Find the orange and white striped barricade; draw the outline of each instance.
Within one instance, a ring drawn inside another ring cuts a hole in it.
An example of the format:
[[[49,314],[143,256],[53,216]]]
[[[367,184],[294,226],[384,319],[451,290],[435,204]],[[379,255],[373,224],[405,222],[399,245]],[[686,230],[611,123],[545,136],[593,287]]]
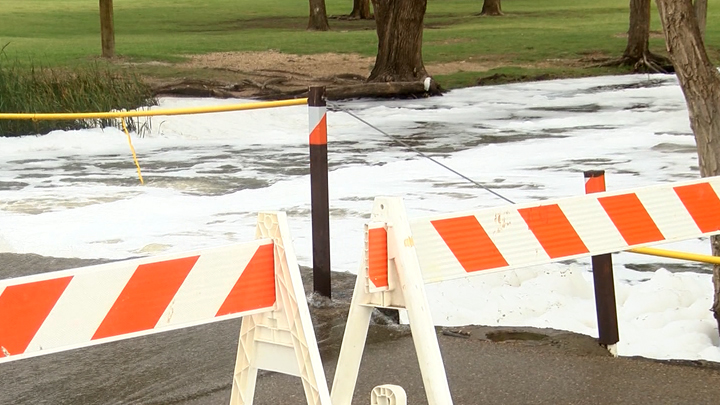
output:
[[[452,402],[436,335],[428,307],[424,284],[576,258],[627,250],[631,248],[718,234],[720,230],[720,176],[692,181],[641,188],[633,191],[605,192],[528,204],[513,205],[475,211],[427,217],[408,220],[401,198],[381,197],[375,199],[370,222],[366,227],[366,247],[362,266],[359,271],[331,394],[333,405],[345,405],[351,403],[372,310],[376,307],[406,308],[429,405],[446,405]]]
[[[255,241],[193,252],[110,263],[101,265],[41,274],[0,281],[0,363],[233,318],[243,317],[230,404],[252,404],[258,368],[301,377],[308,404],[330,404],[329,394],[299,270],[284,212],[259,213]]]

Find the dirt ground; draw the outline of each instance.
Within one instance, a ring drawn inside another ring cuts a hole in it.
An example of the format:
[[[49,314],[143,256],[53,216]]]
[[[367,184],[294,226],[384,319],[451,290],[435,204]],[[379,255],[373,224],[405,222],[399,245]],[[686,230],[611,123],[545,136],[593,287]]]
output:
[[[322,85],[335,88],[364,84],[373,67],[375,58],[352,54],[327,53],[310,55],[299,55],[283,53],[273,50],[252,52],[221,52],[188,56],[187,60],[178,64],[151,62],[136,65],[159,65],[171,67],[178,70],[183,78],[177,79],[149,79],[158,95],[175,95],[256,98],[267,99],[302,95],[310,85]],[[443,63],[425,64],[429,76],[444,75],[460,72],[478,72],[479,77],[486,71],[506,65],[508,61],[498,60],[497,58],[477,59],[471,57],[465,60]],[[582,60],[575,61],[561,60],[548,60],[528,67],[544,67],[576,65],[591,65],[593,57]]]

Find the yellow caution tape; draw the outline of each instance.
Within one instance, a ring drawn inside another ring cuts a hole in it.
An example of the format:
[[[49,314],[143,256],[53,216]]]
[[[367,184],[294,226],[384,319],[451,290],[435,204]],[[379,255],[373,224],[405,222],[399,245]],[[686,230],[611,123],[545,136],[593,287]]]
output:
[[[239,111],[301,105],[307,105],[307,98],[264,102],[248,103],[217,106],[193,107],[172,109],[140,111],[139,110],[129,111],[99,112],[75,113],[0,113],[0,119],[31,120],[61,120],[65,119],[69,120],[82,119],[107,119],[131,117],[141,117],[162,116],[183,115]]]
[[[306,98],[297,99],[237,104],[217,106],[193,107],[172,109],[140,111],[139,110],[131,111],[98,112],[76,113],[0,113],[0,119],[29,120],[67,120],[90,119],[121,119],[122,123],[122,127],[127,137],[140,182],[144,184],[140,168],[130,135],[127,129],[124,118],[133,117],[141,117],[164,116],[199,114],[249,110],[301,105],[307,105],[308,99]]]
[[[657,256],[705,263],[720,265],[720,257],[714,256],[681,252],[672,251],[654,248],[634,248],[627,251],[634,253]]]
[[[121,119],[122,125],[122,127],[127,137],[127,138],[133,158],[134,162],[136,166],[139,179],[141,184],[145,184],[142,176],[141,171],[134,147],[133,147],[130,134],[129,134],[125,121],[125,119]]]

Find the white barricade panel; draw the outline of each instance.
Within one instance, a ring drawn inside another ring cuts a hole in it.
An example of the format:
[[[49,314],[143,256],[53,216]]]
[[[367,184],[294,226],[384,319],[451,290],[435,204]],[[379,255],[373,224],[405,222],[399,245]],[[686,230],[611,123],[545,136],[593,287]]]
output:
[[[274,307],[275,302],[274,261],[272,240],[266,239],[247,243],[187,253],[125,261],[0,281],[0,347],[2,351],[0,362],[71,349],[241,316]]]
[[[499,271],[586,256],[622,251],[631,248],[715,234],[720,230],[720,178],[714,177],[695,181],[642,188],[631,192],[608,192],[528,204],[507,206],[470,212],[419,218],[409,221],[425,283],[429,283],[493,271]]]

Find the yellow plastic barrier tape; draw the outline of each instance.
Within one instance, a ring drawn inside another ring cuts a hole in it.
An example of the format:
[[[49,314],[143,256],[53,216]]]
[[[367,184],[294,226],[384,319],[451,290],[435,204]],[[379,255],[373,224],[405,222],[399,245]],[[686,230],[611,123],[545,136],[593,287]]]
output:
[[[135,150],[132,144],[131,137],[127,128],[125,121],[125,119],[120,120],[122,121],[122,127],[127,137],[127,138],[133,158],[134,162],[136,166],[139,179],[141,184],[144,184],[144,180],[142,176],[140,167],[137,158]]]
[[[163,116],[196,114],[226,112],[281,107],[307,104],[307,98],[264,102],[248,103],[217,106],[194,107],[160,110],[134,111],[99,112],[77,113],[0,113],[0,119],[31,120],[59,120],[66,119],[70,120],[79,119],[107,119],[131,117],[140,117]]]
[[[29,120],[64,120],[87,119],[122,119],[122,127],[127,137],[141,184],[144,184],[144,182],[138,160],[128,131],[125,123],[124,118],[133,117],[141,117],[164,116],[197,114],[227,112],[236,111],[271,108],[298,105],[307,105],[308,98],[297,99],[274,101],[237,104],[217,106],[194,107],[173,109],[140,111],[139,110],[131,111],[98,112],[78,113],[0,113],[0,119]]]
[[[627,251],[634,253],[649,255],[672,258],[681,260],[685,260],[720,265],[720,257],[714,256],[681,252],[672,251],[654,248],[634,248]]]

